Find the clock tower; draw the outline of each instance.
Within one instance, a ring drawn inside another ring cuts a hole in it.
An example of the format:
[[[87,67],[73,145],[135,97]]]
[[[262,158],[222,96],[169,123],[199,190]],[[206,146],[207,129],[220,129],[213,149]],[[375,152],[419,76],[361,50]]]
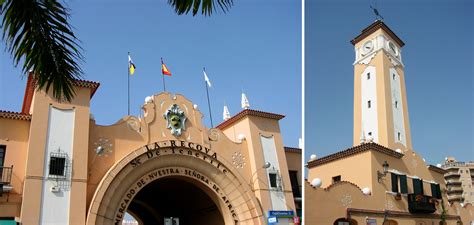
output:
[[[354,134],[353,141],[354,145],[358,145],[362,142],[371,141],[392,149],[400,149],[404,151],[412,148],[405,86],[404,67],[402,59],[402,48],[404,43],[387,25],[380,20],[378,20],[363,30],[360,35],[354,38],[351,42],[354,46],[355,52],[354,73]]]

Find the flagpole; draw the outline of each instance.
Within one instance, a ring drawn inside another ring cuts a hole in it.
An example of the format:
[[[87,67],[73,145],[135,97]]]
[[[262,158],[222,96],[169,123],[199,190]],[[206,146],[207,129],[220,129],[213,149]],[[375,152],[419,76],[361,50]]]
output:
[[[163,73],[163,69],[162,70],[162,74],[163,88],[164,92],[166,92],[165,79],[165,74]],[[163,60],[161,57],[161,61],[162,67],[163,68]]]
[[[127,74],[128,84],[128,114],[126,115],[130,115],[130,62],[128,62]],[[130,54],[128,51],[128,55],[130,58]]]
[[[207,98],[209,111],[211,126],[212,129],[213,127],[212,113],[211,110],[210,101],[208,89],[208,84],[206,80],[205,80],[204,84],[205,83]],[[205,67],[203,69],[205,74]]]

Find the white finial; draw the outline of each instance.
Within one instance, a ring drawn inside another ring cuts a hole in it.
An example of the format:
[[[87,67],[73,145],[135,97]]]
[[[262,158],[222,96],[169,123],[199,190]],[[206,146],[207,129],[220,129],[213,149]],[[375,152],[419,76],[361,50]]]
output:
[[[223,113],[223,120],[225,121],[231,118],[230,113],[227,106],[225,105],[224,104]]]
[[[241,105],[242,108],[245,109],[249,109],[250,107],[249,101],[248,100],[245,94],[245,93],[242,92]]]
[[[362,123],[360,138],[360,144],[362,144],[366,142],[365,133],[363,125],[363,120]]]

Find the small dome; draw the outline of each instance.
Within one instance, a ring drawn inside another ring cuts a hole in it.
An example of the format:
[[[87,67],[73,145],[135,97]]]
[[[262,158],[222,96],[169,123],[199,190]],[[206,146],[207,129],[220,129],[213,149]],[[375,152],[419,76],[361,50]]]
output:
[[[153,101],[153,97],[151,96],[147,96],[145,99],[145,103],[152,103]]]
[[[371,193],[371,192],[370,188],[366,187],[362,189],[363,194],[366,195],[370,195]]]
[[[193,107],[194,109],[198,109],[198,105],[196,104],[194,104]]]
[[[246,138],[244,134],[240,134],[237,136],[237,139],[239,142],[243,142],[241,141],[245,140],[245,138]]]
[[[318,157],[314,154],[313,153],[310,157],[310,160],[316,160],[317,158]]]
[[[320,178],[316,178],[311,181],[311,186],[318,188],[321,187],[322,183],[322,182]]]

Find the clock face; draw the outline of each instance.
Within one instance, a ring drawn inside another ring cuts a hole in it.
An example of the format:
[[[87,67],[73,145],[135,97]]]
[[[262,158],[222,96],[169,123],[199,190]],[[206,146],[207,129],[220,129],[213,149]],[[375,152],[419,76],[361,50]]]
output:
[[[398,56],[398,50],[394,43],[393,42],[389,42],[388,47],[389,45],[389,51],[396,56]]]
[[[363,55],[364,55],[372,51],[374,46],[373,41],[368,41],[364,43],[361,50]]]

